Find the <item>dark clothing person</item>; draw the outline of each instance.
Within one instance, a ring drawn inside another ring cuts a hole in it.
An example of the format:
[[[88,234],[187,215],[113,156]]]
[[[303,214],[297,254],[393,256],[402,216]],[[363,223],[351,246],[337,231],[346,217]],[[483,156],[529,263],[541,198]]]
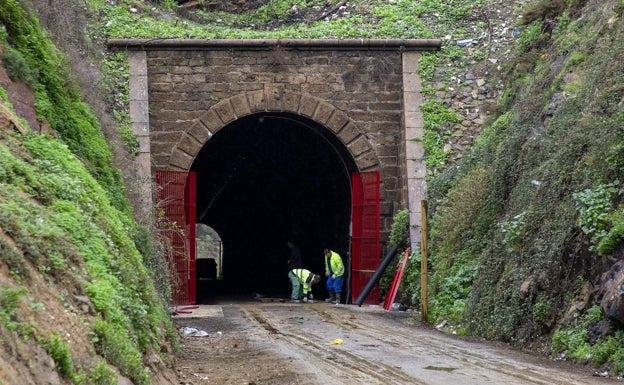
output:
[[[290,257],[288,262],[290,265],[290,270],[297,269],[299,269],[303,267],[302,259],[300,250],[299,249],[294,243],[293,241],[288,241],[287,244],[291,251],[290,253]]]

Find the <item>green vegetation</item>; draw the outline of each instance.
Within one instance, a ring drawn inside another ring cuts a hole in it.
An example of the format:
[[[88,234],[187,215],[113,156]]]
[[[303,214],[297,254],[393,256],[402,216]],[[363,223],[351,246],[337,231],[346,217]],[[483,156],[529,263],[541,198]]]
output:
[[[607,185],[602,184],[592,189],[587,189],[581,192],[574,193],[573,196],[576,202],[576,207],[579,212],[579,216],[580,228],[591,241],[590,250],[595,250],[597,245],[607,236],[607,229],[611,227],[610,218],[612,203],[617,192],[619,181],[614,181]]]
[[[28,291],[24,288],[17,288],[17,289],[6,287],[2,287],[0,290],[0,320],[8,329],[13,331],[17,329],[20,323],[16,320],[17,312],[17,307],[20,302],[20,298]]]
[[[104,361],[100,361],[91,371],[91,373],[87,373],[80,368],[76,368],[71,353],[71,349],[69,345],[63,342],[61,337],[57,332],[43,342],[43,347],[54,360],[57,371],[68,378],[76,385],[112,385],[117,384],[117,375],[112,369],[108,368]]]
[[[37,336],[37,328],[32,321],[26,322],[20,319],[18,308],[28,293],[28,289],[23,287],[19,288],[2,287],[0,290],[0,321],[10,332],[19,332],[22,338],[27,341],[33,337],[38,340],[39,345],[43,347],[54,361],[57,371],[62,375],[68,377],[75,385],[112,385],[117,383],[117,374],[107,366],[105,362],[101,362],[93,368],[76,367],[73,360],[70,346],[64,342],[59,334],[55,333],[48,337]],[[31,305],[31,309],[36,309],[42,305],[38,303]],[[85,372],[85,370],[90,371],[90,373]]]
[[[603,319],[602,311],[599,306],[594,306],[589,309],[572,323],[561,330],[554,333],[552,341],[552,353],[578,360],[584,361],[588,360],[594,365],[599,366],[609,362],[614,363],[614,372],[621,373],[624,371],[624,332],[620,330],[616,332],[613,336],[608,336],[599,340],[594,343],[590,343],[588,328],[591,324],[595,324],[599,322]]]
[[[526,345],[553,331],[553,351],[575,359],[588,359],[597,366],[610,361],[622,374],[621,354],[615,346],[621,346],[621,333],[589,343],[587,325],[597,322],[596,308],[589,309],[587,317],[569,327],[556,329],[555,325],[581,291],[585,282],[599,282],[597,274],[579,267],[597,264],[602,255],[611,254],[624,238],[620,190],[622,171],[622,94],[614,89],[624,78],[624,66],[609,55],[622,49],[621,30],[614,27],[599,34],[596,29],[603,7],[596,4],[582,11],[588,18],[581,24],[571,16],[579,13],[580,2],[570,2],[551,17],[558,20],[551,35],[538,18],[527,21],[518,43],[519,54],[503,70],[504,81],[509,85],[501,99],[501,113],[492,118],[470,152],[455,165],[430,179],[430,199],[434,204],[430,246],[433,269],[431,280],[431,314],[435,322],[446,321],[461,325],[471,334]],[[534,10],[545,11],[539,7],[549,2],[536,2]],[[558,59],[563,65],[552,64]]]
[[[74,364],[71,355],[70,349],[67,344],[63,343],[58,333],[53,334],[46,345],[46,349],[55,362],[58,372],[66,376],[70,376],[73,375],[74,369]]]
[[[81,96],[71,76],[66,60],[42,30],[35,16],[26,12],[18,0],[8,0],[0,3],[0,22],[5,26],[5,33],[0,35],[5,46],[10,47],[9,54],[15,68],[10,72],[30,83],[35,91],[38,117],[41,123],[49,123],[52,129],[56,131],[70,148],[84,163],[87,168],[98,180],[106,190],[110,200],[118,209],[129,213],[131,209],[124,191],[121,175],[118,169],[113,166],[110,148],[102,133],[98,122],[85,103],[81,101]]]
[[[87,0],[85,4],[93,17],[93,38],[444,38],[442,52],[422,54],[419,70],[424,83],[424,118],[430,205],[430,321],[448,323],[455,331],[526,345],[552,334],[552,353],[598,365],[608,363],[616,374],[624,375],[624,332],[592,341],[586,329],[604,318],[597,305],[586,310],[569,325],[557,324],[588,282],[598,282],[597,273],[584,267],[599,265],[603,256],[610,256],[624,241],[624,211],[619,183],[624,179],[624,112],[622,108],[624,63],[613,55],[624,51],[623,5],[619,1],[589,2],[580,0],[532,1],[526,4],[511,61],[497,74],[506,87],[476,143],[457,163],[449,164],[445,147],[451,134],[461,128],[459,115],[435,94],[448,91],[464,67],[487,58],[489,47],[468,52],[453,41],[472,37],[488,28],[487,14],[492,0],[349,1],[340,17],[319,14],[313,6],[325,7],[328,1],[270,0],[258,8],[240,9],[235,12],[201,10],[181,12],[174,1]],[[11,332],[23,327],[22,339],[33,337],[37,326],[20,317],[20,306],[33,273],[57,280],[68,270],[80,277],[98,315],[92,326],[92,343],[99,354],[137,384],[150,384],[149,376],[141,361],[146,352],[159,349],[165,338],[175,343],[175,333],[162,305],[169,292],[167,287],[154,288],[151,267],[162,266],[148,229],[136,225],[108,144],[67,69],[67,61],[39,26],[36,17],[16,0],[0,2],[2,58],[11,79],[23,81],[35,90],[39,121],[50,125],[61,141],[48,136],[5,134],[0,149],[0,256],[20,288],[0,288],[0,321]],[[131,155],[139,147],[128,123],[127,57],[122,53],[109,54],[103,64],[116,128]],[[71,348],[56,335],[36,338],[54,359],[59,372],[76,383],[113,384],[116,374],[102,361],[92,368],[77,367],[71,356]],[[413,249],[397,299],[416,308],[420,300],[420,254]],[[401,237],[409,226],[406,210],[396,214],[390,242],[405,251]],[[166,286],[166,276],[158,275],[156,284]],[[0,89],[0,99],[7,101],[6,91]],[[391,277],[382,278],[386,288]]]
[[[139,150],[139,145],[138,140],[132,129],[130,124],[129,105],[129,67],[127,51],[120,51],[108,55],[103,59],[104,81],[104,88],[110,90],[109,97],[107,101],[112,108],[113,117],[115,121],[115,127],[125,146],[127,151],[131,155],[137,155]]]
[[[176,15],[162,17],[133,8],[133,2],[120,0],[118,6],[107,6],[100,1],[91,0],[93,7],[102,10],[110,23],[106,29],[107,36],[116,37],[151,38],[157,37],[164,38],[321,38],[409,37],[430,38],[434,36],[418,16],[430,12],[440,12],[440,7],[437,1],[416,2],[405,0],[398,0],[393,5],[379,0],[349,2],[349,16],[340,18],[328,17],[322,20],[306,19],[304,15],[293,13],[293,6],[302,11],[310,10],[315,6],[325,6],[327,1],[281,0],[271,0],[259,7],[239,13],[197,11],[190,18],[182,18]],[[470,8],[465,7],[454,11],[458,18],[470,12]],[[446,5],[444,9],[455,9]]]
[[[20,80],[32,87],[36,86],[37,79],[37,75],[36,71],[30,68],[26,60],[19,51],[9,47],[2,56],[2,60],[9,76],[12,81],[16,81]]]
[[[133,380],[135,384],[142,385],[151,384],[148,369],[142,366],[142,355],[135,345],[127,341],[132,338],[127,329],[122,325],[101,320],[97,320],[94,326],[93,342],[99,352],[112,364],[120,368],[121,373],[127,376]]]
[[[448,152],[443,147],[453,132],[454,123],[461,123],[458,115],[443,104],[435,101],[425,101],[421,108],[423,112],[424,126],[425,131],[423,144],[427,152],[426,161],[427,170],[434,172],[443,167],[448,156]]]
[[[519,44],[520,50],[525,52],[536,46],[538,43],[544,39],[544,35],[542,34],[543,26],[541,22],[535,22],[532,23],[526,27],[521,35],[519,40]]]
[[[118,384],[117,377],[116,373],[106,365],[105,361],[100,361],[93,369],[87,378],[86,384],[99,385],[113,385]]]
[[[130,236],[133,225],[129,218],[109,203],[106,193],[64,145],[49,136],[33,135],[16,137],[23,146],[15,146],[13,150],[19,149],[22,158],[12,157],[9,147],[0,147],[5,167],[1,178],[0,226],[43,275],[60,276],[69,266],[80,267],[80,260],[84,258],[86,272],[90,278],[85,288],[97,310],[105,320],[93,326],[98,338],[95,345],[108,360],[115,363],[125,375],[142,384],[150,383],[140,364],[141,354],[153,349],[158,350],[165,336],[176,338],[163,304],[153,287],[150,273]],[[6,290],[3,296],[4,312],[8,327],[13,322],[16,292]],[[20,269],[23,261],[16,257],[4,259],[15,276],[29,279]],[[60,368],[69,372],[67,359],[62,357]],[[3,143],[16,143],[5,136]]]
[[[49,125],[60,138],[32,133],[24,135],[2,129],[0,149],[0,241],[1,259],[8,268],[14,281],[23,283],[23,288],[15,289],[3,287],[0,293],[0,320],[10,331],[20,330],[22,339],[36,339],[54,360],[58,372],[76,384],[116,384],[116,373],[102,361],[91,368],[86,362],[76,363],[72,357],[73,347],[63,342],[59,335],[41,336],[37,325],[19,310],[20,298],[29,294],[29,283],[35,274],[41,274],[52,282],[64,281],[70,272],[80,283],[90,298],[100,318],[92,325],[94,348],[123,374],[137,384],[149,384],[151,380],[142,361],[144,353],[159,351],[164,344],[176,342],[176,334],[166,310],[166,299],[157,292],[147,262],[158,258],[153,254],[141,255],[133,238],[142,230],[134,221],[119,169],[113,164],[111,151],[97,120],[84,102],[69,72],[66,60],[39,26],[36,18],[17,1],[0,2],[1,44],[7,48],[3,58],[9,65],[10,76],[31,85],[36,97],[36,109],[40,123]],[[149,251],[150,240],[138,238],[144,251]],[[123,127],[128,118],[120,112],[118,122]],[[43,304],[33,302],[29,311],[37,311]],[[123,63],[123,58],[112,57],[110,62]],[[127,144],[132,145],[132,136],[128,135]],[[120,110],[127,104],[122,100]]]

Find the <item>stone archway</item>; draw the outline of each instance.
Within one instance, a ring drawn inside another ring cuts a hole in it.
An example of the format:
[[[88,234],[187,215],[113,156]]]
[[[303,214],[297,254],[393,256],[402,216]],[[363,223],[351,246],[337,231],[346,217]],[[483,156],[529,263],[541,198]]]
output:
[[[351,198],[351,173],[359,170],[355,160],[346,145],[327,127],[303,115],[280,111],[264,110],[243,114],[217,130],[211,131],[189,168],[197,177],[197,221],[213,228],[223,237],[223,278],[218,286],[197,291],[200,299],[208,292],[239,293],[244,290],[286,295],[288,281],[284,279],[288,270],[286,241],[293,238],[301,249],[306,268],[319,273],[324,271],[322,250],[327,247],[338,251],[347,260],[350,248]],[[186,140],[197,141],[194,137]]]
[[[356,124],[351,121],[347,115],[332,105],[313,96],[286,91],[281,87],[265,87],[265,90],[240,94],[222,101],[213,106],[192,125],[185,132],[177,144],[173,147],[169,163],[171,169],[189,170],[193,161],[205,143],[216,133],[231,122],[254,113],[269,112],[291,113],[309,118],[328,129],[337,136],[346,147],[355,161],[360,171],[375,169],[379,166],[379,160],[373,147],[364,134],[361,133]]]
[[[148,213],[152,208],[152,169],[167,169],[188,170],[203,143],[227,124],[250,114],[269,111],[293,113],[323,125],[346,147],[361,171],[379,169],[381,174],[381,197],[382,239],[387,238],[393,216],[399,209],[407,207],[410,213],[411,240],[413,248],[420,239],[421,199],[426,197],[426,173],[422,143],[423,132],[422,101],[418,71],[420,52],[438,50],[442,43],[438,40],[383,39],[307,40],[292,39],[276,40],[119,39],[108,41],[109,46],[128,50],[130,69],[130,111],[132,126],[141,146],[136,157],[138,194],[143,198],[137,211]],[[275,61],[278,46],[281,57]]]

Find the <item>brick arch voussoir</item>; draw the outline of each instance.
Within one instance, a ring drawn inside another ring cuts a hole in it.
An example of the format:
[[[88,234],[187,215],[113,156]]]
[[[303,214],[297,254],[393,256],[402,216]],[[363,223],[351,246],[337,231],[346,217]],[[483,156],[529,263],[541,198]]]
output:
[[[175,169],[184,169],[189,170],[195,157],[210,138],[228,124],[236,120],[251,114],[263,112],[287,112],[307,117],[326,127],[341,140],[353,157],[360,171],[369,170],[379,168],[380,162],[374,147],[356,123],[351,120],[347,114],[330,103],[308,94],[303,94],[285,90],[281,87],[266,87],[262,90],[239,94],[223,100],[209,108],[206,112],[193,122],[182,135],[178,143],[173,147],[169,167]]]

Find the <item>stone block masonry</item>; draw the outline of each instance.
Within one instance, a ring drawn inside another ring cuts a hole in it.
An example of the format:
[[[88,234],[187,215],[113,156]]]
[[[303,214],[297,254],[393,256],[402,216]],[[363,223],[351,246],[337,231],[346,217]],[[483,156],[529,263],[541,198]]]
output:
[[[134,60],[145,67],[131,72],[142,75],[146,72],[149,98],[149,118],[137,111],[138,124],[149,120],[151,163],[157,169],[189,169],[195,156],[210,137],[227,124],[243,116],[264,111],[293,113],[311,118],[335,133],[352,155],[360,171],[379,169],[381,173],[382,240],[386,238],[394,215],[399,208],[409,207],[414,221],[420,218],[419,201],[425,198],[424,174],[424,153],[414,136],[422,135],[422,116],[420,112],[420,83],[417,72],[420,51],[439,49],[440,42],[435,40],[358,40],[247,40],[205,41],[189,40],[161,41],[122,40],[109,42],[110,46],[145,52],[144,61]],[[137,96],[132,108],[145,106],[146,100]]]

